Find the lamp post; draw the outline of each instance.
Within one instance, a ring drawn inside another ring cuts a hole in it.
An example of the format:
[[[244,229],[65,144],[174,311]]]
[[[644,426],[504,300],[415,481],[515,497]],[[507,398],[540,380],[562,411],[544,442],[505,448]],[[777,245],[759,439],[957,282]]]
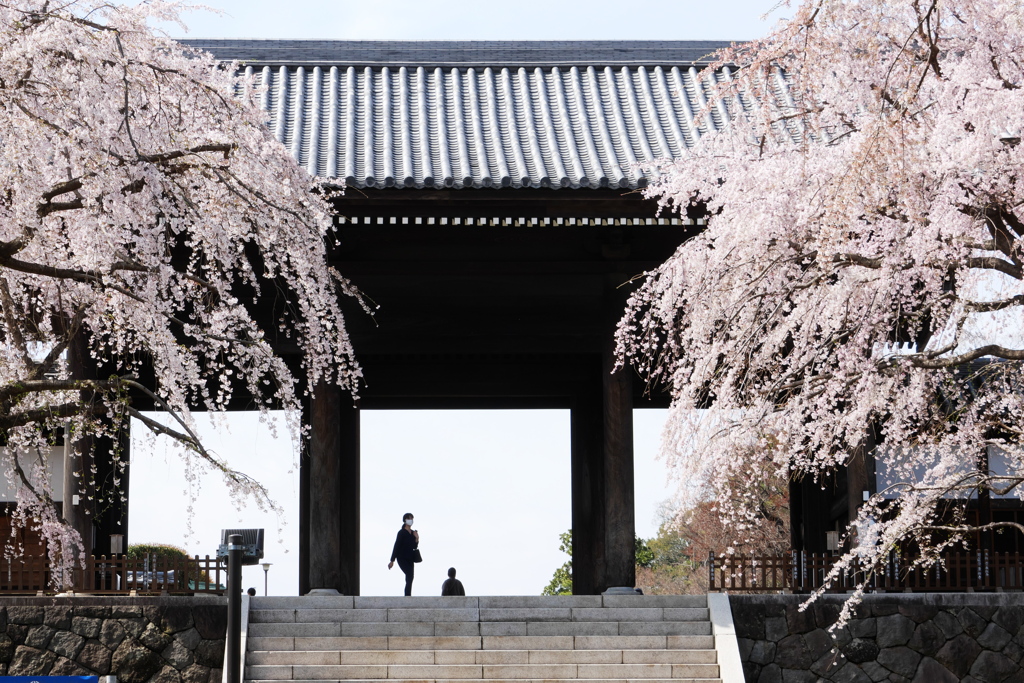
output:
[[[268,575],[269,569],[273,563],[265,562],[261,565],[264,571],[265,575],[265,597],[268,593],[267,589],[268,583]]]

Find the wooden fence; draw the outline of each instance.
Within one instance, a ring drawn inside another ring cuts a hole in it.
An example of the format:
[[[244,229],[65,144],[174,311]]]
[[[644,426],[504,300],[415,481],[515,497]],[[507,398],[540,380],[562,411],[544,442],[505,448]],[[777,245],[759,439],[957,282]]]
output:
[[[912,559],[892,552],[882,564],[871,568],[855,564],[837,575],[827,588],[827,592],[848,592],[866,580],[866,590],[899,592],[914,591],[927,592],[1024,590],[1024,564],[1020,553],[1001,553],[986,551],[944,553],[940,562],[928,568],[914,565]],[[794,552],[787,555],[763,557],[738,555],[719,557],[710,554],[708,561],[710,591],[795,592],[810,592],[822,588],[838,557],[834,555]]]
[[[125,557],[88,557],[84,566],[77,566],[63,580],[51,581],[52,571],[48,558],[41,556],[14,558],[0,558],[0,594],[37,594],[72,590],[77,593],[104,594],[222,594],[226,591],[227,567],[215,558],[166,557],[149,554],[141,558],[129,559]]]

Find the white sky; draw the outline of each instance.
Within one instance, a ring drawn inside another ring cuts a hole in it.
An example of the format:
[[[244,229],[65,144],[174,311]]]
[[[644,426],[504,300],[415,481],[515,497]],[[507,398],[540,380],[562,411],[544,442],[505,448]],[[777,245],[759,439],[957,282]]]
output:
[[[389,573],[385,566],[403,512],[414,512],[425,562],[418,566],[414,594],[437,594],[449,566],[454,565],[471,594],[538,594],[566,558],[557,550],[558,534],[570,528],[569,411],[366,411],[362,420],[362,594],[401,594],[403,581],[397,568]],[[788,10],[784,7],[766,23],[760,17],[778,4],[775,0],[650,0],[640,5],[609,1],[523,0],[516,2],[424,2],[420,0],[292,0],[286,3],[263,0],[212,0],[226,14],[219,16],[201,12],[187,16],[190,37],[364,40],[743,40],[761,36]],[[253,414],[232,414],[229,431],[203,430],[210,447],[229,462],[266,483],[285,512],[281,532],[273,515],[246,508],[236,511],[216,477],[204,477],[194,515],[194,534],[187,540],[185,522],[190,489],[178,459],[161,443],[142,437],[139,424],[133,431],[129,534],[131,542],[165,542],[186,546],[191,553],[214,554],[222,526],[265,527],[270,594],[288,595],[297,592],[297,532],[298,478],[294,450],[283,429],[276,441]],[[665,467],[655,459],[666,411],[635,410],[635,468],[638,534],[649,538],[657,532],[657,509],[668,496]],[[243,579],[262,593],[262,568],[247,567]],[[179,27],[169,27],[170,35],[183,36]]]

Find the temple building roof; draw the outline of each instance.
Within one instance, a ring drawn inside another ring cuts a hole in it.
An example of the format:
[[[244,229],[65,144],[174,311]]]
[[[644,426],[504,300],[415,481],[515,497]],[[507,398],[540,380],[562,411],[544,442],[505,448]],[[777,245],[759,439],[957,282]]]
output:
[[[242,67],[269,86],[262,94],[262,106],[270,113],[270,127],[311,175],[343,179],[348,187],[360,188],[638,188],[646,183],[639,162],[674,158],[700,135],[725,123],[729,113],[720,109],[701,119],[695,117],[705,104],[706,83],[699,82],[696,76],[722,42],[672,41],[499,42],[491,41],[303,41],[194,39],[183,41],[225,60],[240,60]],[[730,78],[729,68],[708,78]]]

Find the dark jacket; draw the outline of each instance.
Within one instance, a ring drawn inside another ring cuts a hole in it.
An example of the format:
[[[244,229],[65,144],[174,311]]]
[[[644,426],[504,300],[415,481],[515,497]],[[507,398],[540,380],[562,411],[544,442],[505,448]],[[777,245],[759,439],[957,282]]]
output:
[[[413,561],[413,551],[418,547],[418,543],[412,533],[407,531],[403,528],[398,531],[391,558],[391,561],[397,560],[404,561]]]
[[[443,596],[465,596],[465,592],[462,582],[455,578],[448,578],[443,584],[441,594]]]

